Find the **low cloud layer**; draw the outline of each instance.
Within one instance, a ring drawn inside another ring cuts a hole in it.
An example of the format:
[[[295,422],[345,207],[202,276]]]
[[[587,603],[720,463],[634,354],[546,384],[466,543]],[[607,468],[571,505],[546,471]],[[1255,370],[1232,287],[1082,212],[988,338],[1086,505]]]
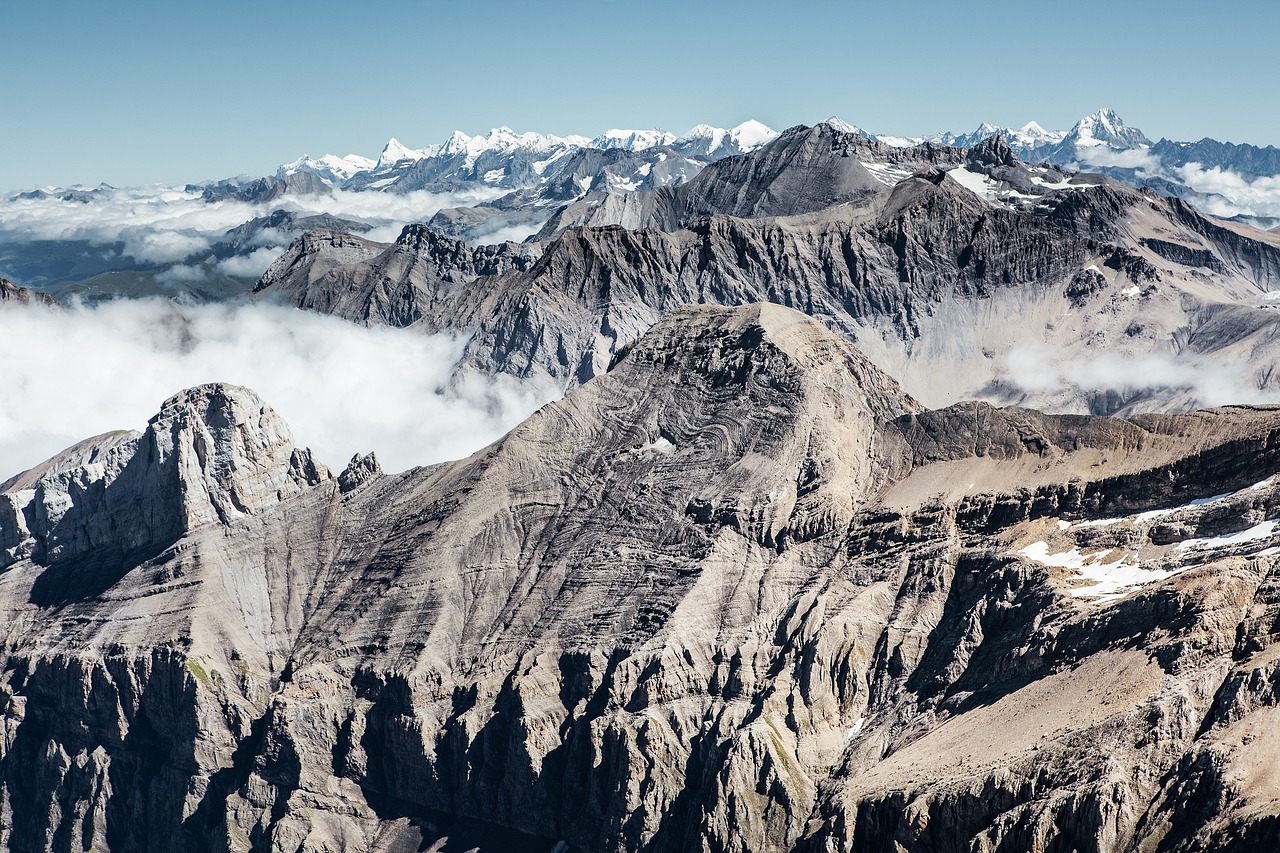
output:
[[[1003,358],[1001,377],[1004,383],[1025,392],[1036,404],[1062,411],[1079,410],[1080,399],[1111,393],[1122,399],[1139,398],[1146,392],[1153,392],[1158,403],[1154,408],[1195,408],[1234,404],[1257,404],[1280,403],[1280,388],[1272,386],[1259,388],[1256,364],[1194,354],[1151,353],[1127,354],[1105,351],[1089,357],[1065,358],[1046,345],[1035,343],[1012,348]]]
[[[472,377],[443,393],[465,343],[445,335],[426,335],[413,330],[361,327],[334,318],[267,304],[180,306],[159,298],[56,309],[0,304],[0,337],[6,352],[4,393],[0,398],[0,482],[86,437],[117,429],[142,429],[167,396],[205,382],[224,381],[252,388],[287,420],[299,445],[311,447],[322,461],[339,471],[355,452],[375,451],[388,472],[465,456],[495,439],[554,396],[550,388],[503,378]]]
[[[1101,146],[1076,146],[1076,155],[1079,165],[1086,168],[1090,166],[1137,170],[1141,174],[1152,174],[1158,171],[1160,167],[1159,161],[1146,149],[1138,148],[1119,150]]]
[[[46,240],[82,240],[100,246],[122,243],[121,254],[145,264],[172,264],[207,252],[229,229],[280,208],[301,215],[327,214],[372,225],[371,239],[394,240],[405,224],[427,220],[444,207],[468,206],[496,197],[501,191],[488,189],[460,193],[438,194],[421,191],[404,194],[336,191],[330,194],[289,195],[271,202],[251,204],[231,199],[206,203],[199,193],[176,188],[150,187],[121,189],[104,187],[64,199],[61,192],[38,198],[0,197],[0,244]],[[288,244],[289,236],[279,232],[266,232],[254,241],[264,248],[278,248]],[[246,273],[255,276],[266,268],[259,269]]]
[[[1205,197],[1196,200],[1197,205],[1211,214],[1222,216],[1248,215],[1270,217],[1280,217],[1280,176],[1262,177],[1250,180],[1237,173],[1217,167],[1206,169],[1199,163],[1190,163],[1176,169],[1177,176],[1189,187]]]

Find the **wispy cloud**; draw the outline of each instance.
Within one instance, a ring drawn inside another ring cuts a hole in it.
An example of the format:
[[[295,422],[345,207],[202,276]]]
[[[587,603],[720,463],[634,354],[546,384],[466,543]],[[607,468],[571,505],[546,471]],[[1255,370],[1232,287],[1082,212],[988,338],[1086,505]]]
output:
[[[0,197],[0,244],[38,240],[82,240],[98,246],[122,243],[122,254],[141,263],[166,264],[187,260],[208,251],[229,229],[280,208],[301,215],[328,214],[374,226],[371,239],[393,240],[407,223],[425,221],[444,207],[467,206],[495,198],[503,191],[483,188],[473,191],[445,194],[421,191],[404,194],[336,191],[330,194],[287,196],[269,203],[251,204],[231,199],[205,203],[199,193],[164,187],[118,189],[105,187],[66,201],[57,194],[44,198]],[[254,237],[253,245],[267,248],[287,245],[290,235],[270,229]]]
[[[1160,167],[1159,161],[1146,149],[1137,148],[1121,150],[1113,149],[1107,146],[1076,146],[1077,165],[1126,169],[1133,169],[1145,174],[1154,174]]]
[[[1092,356],[1070,358],[1041,342],[1014,347],[1001,360],[1000,377],[1004,384],[1024,392],[1039,405],[1056,400],[1072,408],[1071,401],[1081,402],[1084,397],[1110,392],[1126,398],[1144,392],[1156,392],[1158,399],[1199,407],[1235,404],[1263,404],[1280,402],[1280,388],[1264,385],[1256,374],[1259,366],[1221,356],[1208,357],[1195,353],[1152,352],[1127,354],[1113,351],[1104,351]]]
[[[11,357],[6,360],[4,392],[0,397],[0,482],[84,438],[114,429],[142,428],[164,399],[181,389],[214,380],[252,387],[291,424],[299,445],[310,446],[326,464],[339,469],[353,453],[375,450],[388,471],[462,457],[496,438],[555,395],[548,386],[472,375],[450,388],[450,379],[466,342],[444,335],[425,335],[414,330],[361,327],[330,317],[265,304],[182,306],[160,299],[110,301],[93,307],[0,306],[0,340]]]
[[[227,275],[247,277],[258,277],[282,254],[283,248],[279,246],[258,248],[246,255],[234,256],[221,261],[216,265],[220,271]]]

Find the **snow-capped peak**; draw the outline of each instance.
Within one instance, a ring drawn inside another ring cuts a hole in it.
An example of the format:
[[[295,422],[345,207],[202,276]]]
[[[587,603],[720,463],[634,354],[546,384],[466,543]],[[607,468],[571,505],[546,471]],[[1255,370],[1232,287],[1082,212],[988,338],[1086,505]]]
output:
[[[376,164],[377,169],[387,168],[405,160],[414,161],[420,160],[428,156],[428,152],[416,149],[412,149],[405,146],[393,137],[385,144]]]
[[[1067,136],[1077,147],[1091,147],[1105,145],[1116,148],[1144,147],[1150,145],[1150,140],[1138,129],[1127,126],[1114,110],[1106,107],[1079,120]]]
[[[720,128],[716,128],[707,124],[698,124],[679,136],[676,141],[684,141],[721,138],[726,131]]]
[[[777,132],[760,122],[750,119],[731,129],[728,133],[742,153],[747,153],[770,143],[779,136]]]
[[[466,152],[473,138],[459,130],[455,130],[440,146],[438,152],[439,156],[449,156]]]
[[[756,120],[749,120],[729,130],[704,124],[697,125],[676,139],[672,144],[679,149],[693,156],[716,158],[746,153],[756,150],[777,138],[779,134]]]
[[[631,151],[638,151],[670,144],[678,138],[673,134],[664,130],[655,128],[647,130],[627,129],[611,129],[589,142],[590,147],[601,149],[623,149]]]
[[[865,135],[862,129],[836,116],[832,116],[819,123],[842,133]]]
[[[470,160],[489,152],[508,154],[520,150],[539,154],[571,147],[580,147],[590,141],[580,136],[561,137],[530,132],[518,133],[505,125],[490,129],[485,135],[469,136],[457,130],[438,149],[440,156],[463,154]]]
[[[318,176],[322,181],[331,186],[340,184],[359,172],[373,169],[377,161],[358,155],[350,154],[344,157],[327,154],[317,158],[305,156],[280,166],[277,171],[277,176],[281,178],[302,172],[309,172]]]

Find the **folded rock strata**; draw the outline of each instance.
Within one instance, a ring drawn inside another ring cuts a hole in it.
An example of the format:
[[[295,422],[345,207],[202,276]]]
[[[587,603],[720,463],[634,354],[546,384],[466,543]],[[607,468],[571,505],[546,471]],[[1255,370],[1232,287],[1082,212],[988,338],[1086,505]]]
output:
[[[145,433],[98,438],[5,485],[2,499],[30,507],[29,491],[67,495],[61,521],[24,529],[39,541],[0,574],[4,664],[0,687],[0,841],[10,849],[404,850],[478,847],[484,850],[1262,850],[1275,841],[1280,792],[1267,734],[1276,709],[1276,520],[1280,518],[1280,409],[1237,407],[1124,421],[968,404],[928,412],[840,337],[788,308],[763,305],[679,308],[615,358],[612,367],[470,458],[389,476],[360,456],[335,480],[292,445],[282,425],[246,390],[207,385],[170,400]],[[162,549],[123,560],[96,590],[63,573],[58,543],[88,541],[95,524],[124,512],[126,474]]]

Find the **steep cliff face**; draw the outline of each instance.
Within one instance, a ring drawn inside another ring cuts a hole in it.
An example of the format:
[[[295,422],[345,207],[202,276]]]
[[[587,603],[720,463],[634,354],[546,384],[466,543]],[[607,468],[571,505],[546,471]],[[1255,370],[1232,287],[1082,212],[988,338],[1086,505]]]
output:
[[[462,303],[475,300],[467,286],[483,277],[497,277],[507,272],[528,270],[540,254],[540,248],[510,244],[477,247],[440,235],[421,225],[407,226],[394,244],[379,244],[335,232],[310,232],[297,240],[266,272],[253,292],[300,307],[370,325],[408,326],[438,315],[444,305],[459,313],[458,326],[467,322]]]
[[[6,482],[0,489],[0,570],[23,558],[45,566],[89,558],[95,565],[165,548],[183,534],[213,521],[223,523],[255,513],[331,476],[305,451],[293,448],[288,427],[248,389],[218,384],[186,391],[166,401],[145,432],[115,432],[84,441],[45,463]]]
[[[0,831],[8,849],[404,850],[442,844],[486,850],[870,850],[1266,848],[1280,797],[1263,734],[1272,714],[1280,410],[1240,408],[1121,421],[968,404],[928,413],[840,338],[788,308],[680,308],[616,358],[612,368],[470,459],[389,476],[360,456],[335,481],[300,465],[284,430],[247,391],[212,385],[175,397],[142,435],[99,437],[3,487],[4,498],[55,482],[103,484],[69,494],[88,520],[113,512],[128,448],[181,485],[135,495],[181,533],[156,553],[132,554],[90,588],[47,557],[19,559],[0,575],[4,664],[0,687]]]

